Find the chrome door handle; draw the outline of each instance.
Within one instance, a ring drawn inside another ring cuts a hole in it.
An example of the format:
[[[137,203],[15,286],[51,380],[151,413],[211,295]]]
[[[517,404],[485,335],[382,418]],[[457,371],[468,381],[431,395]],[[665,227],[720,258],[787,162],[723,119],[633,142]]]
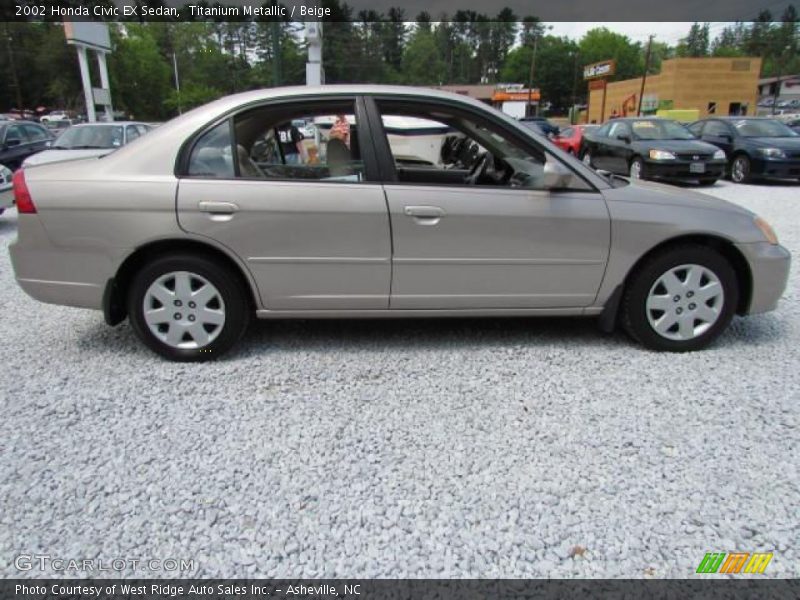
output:
[[[404,214],[407,216],[429,219],[438,219],[445,215],[445,211],[439,207],[435,206],[423,205],[425,206],[404,206]]]
[[[201,211],[221,215],[231,215],[239,210],[239,206],[231,202],[209,201],[202,201],[198,203],[198,209]]]

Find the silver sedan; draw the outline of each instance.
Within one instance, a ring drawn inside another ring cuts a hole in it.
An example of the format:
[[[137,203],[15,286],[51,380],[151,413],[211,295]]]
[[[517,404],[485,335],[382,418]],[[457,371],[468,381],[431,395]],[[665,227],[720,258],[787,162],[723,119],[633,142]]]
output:
[[[223,355],[242,336],[251,318],[526,316],[572,315],[597,318],[604,331],[620,326],[649,349],[691,351],[707,346],[727,327],[733,316],[774,310],[787,282],[790,257],[766,222],[743,208],[706,195],[595,172],[511,118],[466,97],[424,89],[377,86],[327,86],[261,90],[227,97],[184,114],[108,156],[26,168],[14,181],[20,233],[10,252],[17,280],[28,295],[45,302],[102,310],[109,326],[128,318],[140,339],[155,352],[173,360],[207,360]],[[304,136],[292,122],[320,123],[313,137]]]

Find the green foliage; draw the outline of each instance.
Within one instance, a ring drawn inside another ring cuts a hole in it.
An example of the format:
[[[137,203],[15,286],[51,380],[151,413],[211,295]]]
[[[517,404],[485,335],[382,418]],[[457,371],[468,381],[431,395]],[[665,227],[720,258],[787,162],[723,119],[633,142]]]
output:
[[[161,101],[170,91],[170,66],[160,52],[155,38],[146,26],[130,24],[123,30],[116,28],[112,29],[113,51],[108,58],[108,67],[115,111],[120,109],[135,118],[158,120],[165,118],[169,113]]]

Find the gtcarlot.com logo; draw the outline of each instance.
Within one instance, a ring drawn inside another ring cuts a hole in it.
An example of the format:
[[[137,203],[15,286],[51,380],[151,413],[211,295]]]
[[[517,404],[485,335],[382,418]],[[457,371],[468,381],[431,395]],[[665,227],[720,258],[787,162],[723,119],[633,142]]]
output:
[[[138,571],[182,571],[191,572],[196,570],[194,559],[184,559],[168,558],[164,559],[121,558],[104,559],[96,558],[91,559],[54,557],[46,554],[22,554],[15,557],[14,564],[19,571],[29,571],[33,570],[63,572],[86,572],[103,571],[107,572]]]
[[[704,574],[737,574],[741,573],[750,574],[763,574],[771,560],[774,553],[748,553],[744,552],[730,553],[712,553],[706,553],[695,573]]]

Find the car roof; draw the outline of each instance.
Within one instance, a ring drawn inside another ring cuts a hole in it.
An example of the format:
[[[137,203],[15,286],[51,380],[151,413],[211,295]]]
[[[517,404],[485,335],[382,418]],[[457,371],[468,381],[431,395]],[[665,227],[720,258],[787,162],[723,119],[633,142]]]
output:
[[[146,123],[137,121],[113,121],[109,122],[102,122],[80,123],[74,125],[74,127],[85,127],[104,126],[121,125],[119,126],[132,125],[142,125],[151,126]]]

